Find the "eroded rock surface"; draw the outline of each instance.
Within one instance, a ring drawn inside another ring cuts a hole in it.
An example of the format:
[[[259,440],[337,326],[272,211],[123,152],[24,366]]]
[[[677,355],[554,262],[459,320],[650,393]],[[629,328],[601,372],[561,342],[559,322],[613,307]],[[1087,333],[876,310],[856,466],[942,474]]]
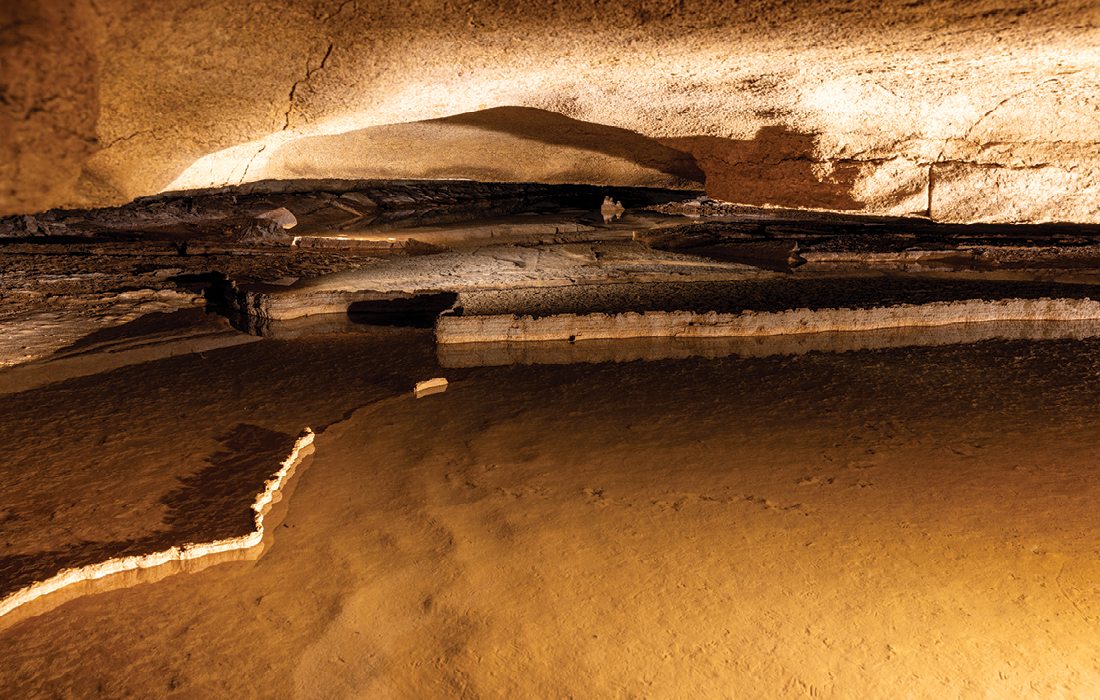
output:
[[[502,4],[341,0],[200,4],[50,0],[5,6],[0,132],[12,135],[0,145],[0,213],[31,213],[52,207],[114,204],[161,191],[288,177],[436,177],[706,188],[713,197],[741,203],[931,216],[939,221],[1100,221],[1100,6],[1090,1],[989,0],[899,3],[673,0],[609,5],[586,0]]]

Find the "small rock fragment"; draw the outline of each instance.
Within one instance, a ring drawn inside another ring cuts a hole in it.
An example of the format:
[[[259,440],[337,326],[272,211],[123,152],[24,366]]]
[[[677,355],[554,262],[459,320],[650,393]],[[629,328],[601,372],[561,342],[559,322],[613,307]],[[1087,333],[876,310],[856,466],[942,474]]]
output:
[[[600,209],[601,215],[605,224],[621,218],[625,210],[621,202],[616,202],[610,197],[605,197]]]
[[[297,225],[297,220],[293,213],[284,207],[280,207],[257,215],[255,218],[271,220],[279,224],[285,230],[293,228]]]
[[[414,390],[416,398],[420,398],[426,396],[446,391],[448,384],[448,379],[439,377],[430,379],[416,383]]]

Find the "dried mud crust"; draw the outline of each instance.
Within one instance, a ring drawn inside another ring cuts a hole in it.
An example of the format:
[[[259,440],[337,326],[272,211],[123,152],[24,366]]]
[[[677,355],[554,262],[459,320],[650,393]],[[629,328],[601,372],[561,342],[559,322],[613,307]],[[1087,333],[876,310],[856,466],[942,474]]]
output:
[[[780,278],[763,280],[595,284],[546,288],[462,292],[457,302],[463,314],[470,316],[511,314],[536,317],[561,314],[612,313],[658,311],[686,311],[728,313],[837,308],[870,309],[906,304],[920,304],[943,301],[1058,298],[1089,299],[1100,296],[1100,288],[1094,285],[945,279],[938,277],[873,276],[823,279]]]
[[[292,447],[303,419],[321,431],[361,406],[410,391],[414,383],[436,370],[428,333],[379,329],[349,337],[311,338],[292,342],[271,341],[158,360],[0,396],[0,437],[13,447],[0,471],[5,487],[0,499],[0,598],[67,568],[85,567],[106,559],[142,555],[180,545],[248,535],[254,527],[251,499]],[[363,367],[378,364],[374,371],[364,374]]]
[[[181,481],[180,488],[164,496],[162,503],[166,509],[163,529],[147,537],[118,542],[83,543],[70,549],[0,558],[0,625],[8,614],[20,612],[20,608],[68,588],[120,574],[191,562],[207,557],[255,550],[262,547],[265,535],[264,518],[274,501],[282,497],[282,490],[314,439],[314,433],[307,428],[295,438],[244,423],[222,438],[227,449],[208,458],[208,467]]]
[[[1088,697],[1100,681],[1094,637],[1100,606],[1094,538],[1100,342],[1003,343],[748,359],[610,363],[577,367],[510,367],[453,379],[448,393],[365,408],[320,436],[312,464],[296,490],[276,545],[256,565],[220,567],[76,601],[0,633],[0,683],[13,697],[62,696],[342,697],[347,695],[568,697],[769,695],[779,697],[963,696],[975,686],[1004,697]],[[293,354],[249,345],[246,358],[161,377],[196,405],[208,404],[223,424],[258,400],[282,410],[284,420],[347,400],[373,368],[388,372],[408,349],[344,345]],[[82,385],[26,399],[90,401],[140,375],[132,373],[105,386]],[[168,413],[126,424],[116,440],[159,426]],[[253,395],[237,398],[226,386],[240,373]],[[156,453],[175,450],[185,437],[167,432]],[[101,511],[83,519],[91,526],[113,524]],[[75,430],[57,438],[79,444],[84,436]],[[23,516],[50,524],[47,511]],[[8,442],[25,454],[31,443]]]

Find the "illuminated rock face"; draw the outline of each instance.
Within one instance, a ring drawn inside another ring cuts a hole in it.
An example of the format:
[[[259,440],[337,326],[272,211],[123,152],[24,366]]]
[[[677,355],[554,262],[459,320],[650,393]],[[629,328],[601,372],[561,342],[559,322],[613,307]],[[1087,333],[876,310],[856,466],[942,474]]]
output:
[[[879,2],[726,2],[711,0],[599,4],[588,0],[519,3],[335,0],[234,3],[152,3],[141,0],[44,0],[5,8],[0,127],[0,214],[116,203],[157,191],[227,184],[273,177],[415,177],[693,187],[704,181],[711,196],[735,202],[926,216],[945,221],[1100,221],[1100,6],[1088,0],[1049,3],[995,0],[960,3],[938,0],[881,6]]]

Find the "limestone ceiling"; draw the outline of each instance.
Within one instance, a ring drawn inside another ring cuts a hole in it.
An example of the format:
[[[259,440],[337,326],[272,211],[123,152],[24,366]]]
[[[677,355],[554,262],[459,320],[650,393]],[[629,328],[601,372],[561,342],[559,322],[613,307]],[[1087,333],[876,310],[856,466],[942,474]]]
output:
[[[2,8],[0,213],[25,213],[56,206],[95,206],[171,189],[224,185],[264,178],[363,177],[451,178],[694,187],[703,182],[714,197],[745,203],[930,216],[945,221],[1100,221],[1100,3],[1077,1],[729,2],[679,0],[637,3],[344,0],[305,2],[266,0],[244,3],[125,0],[43,0]]]

